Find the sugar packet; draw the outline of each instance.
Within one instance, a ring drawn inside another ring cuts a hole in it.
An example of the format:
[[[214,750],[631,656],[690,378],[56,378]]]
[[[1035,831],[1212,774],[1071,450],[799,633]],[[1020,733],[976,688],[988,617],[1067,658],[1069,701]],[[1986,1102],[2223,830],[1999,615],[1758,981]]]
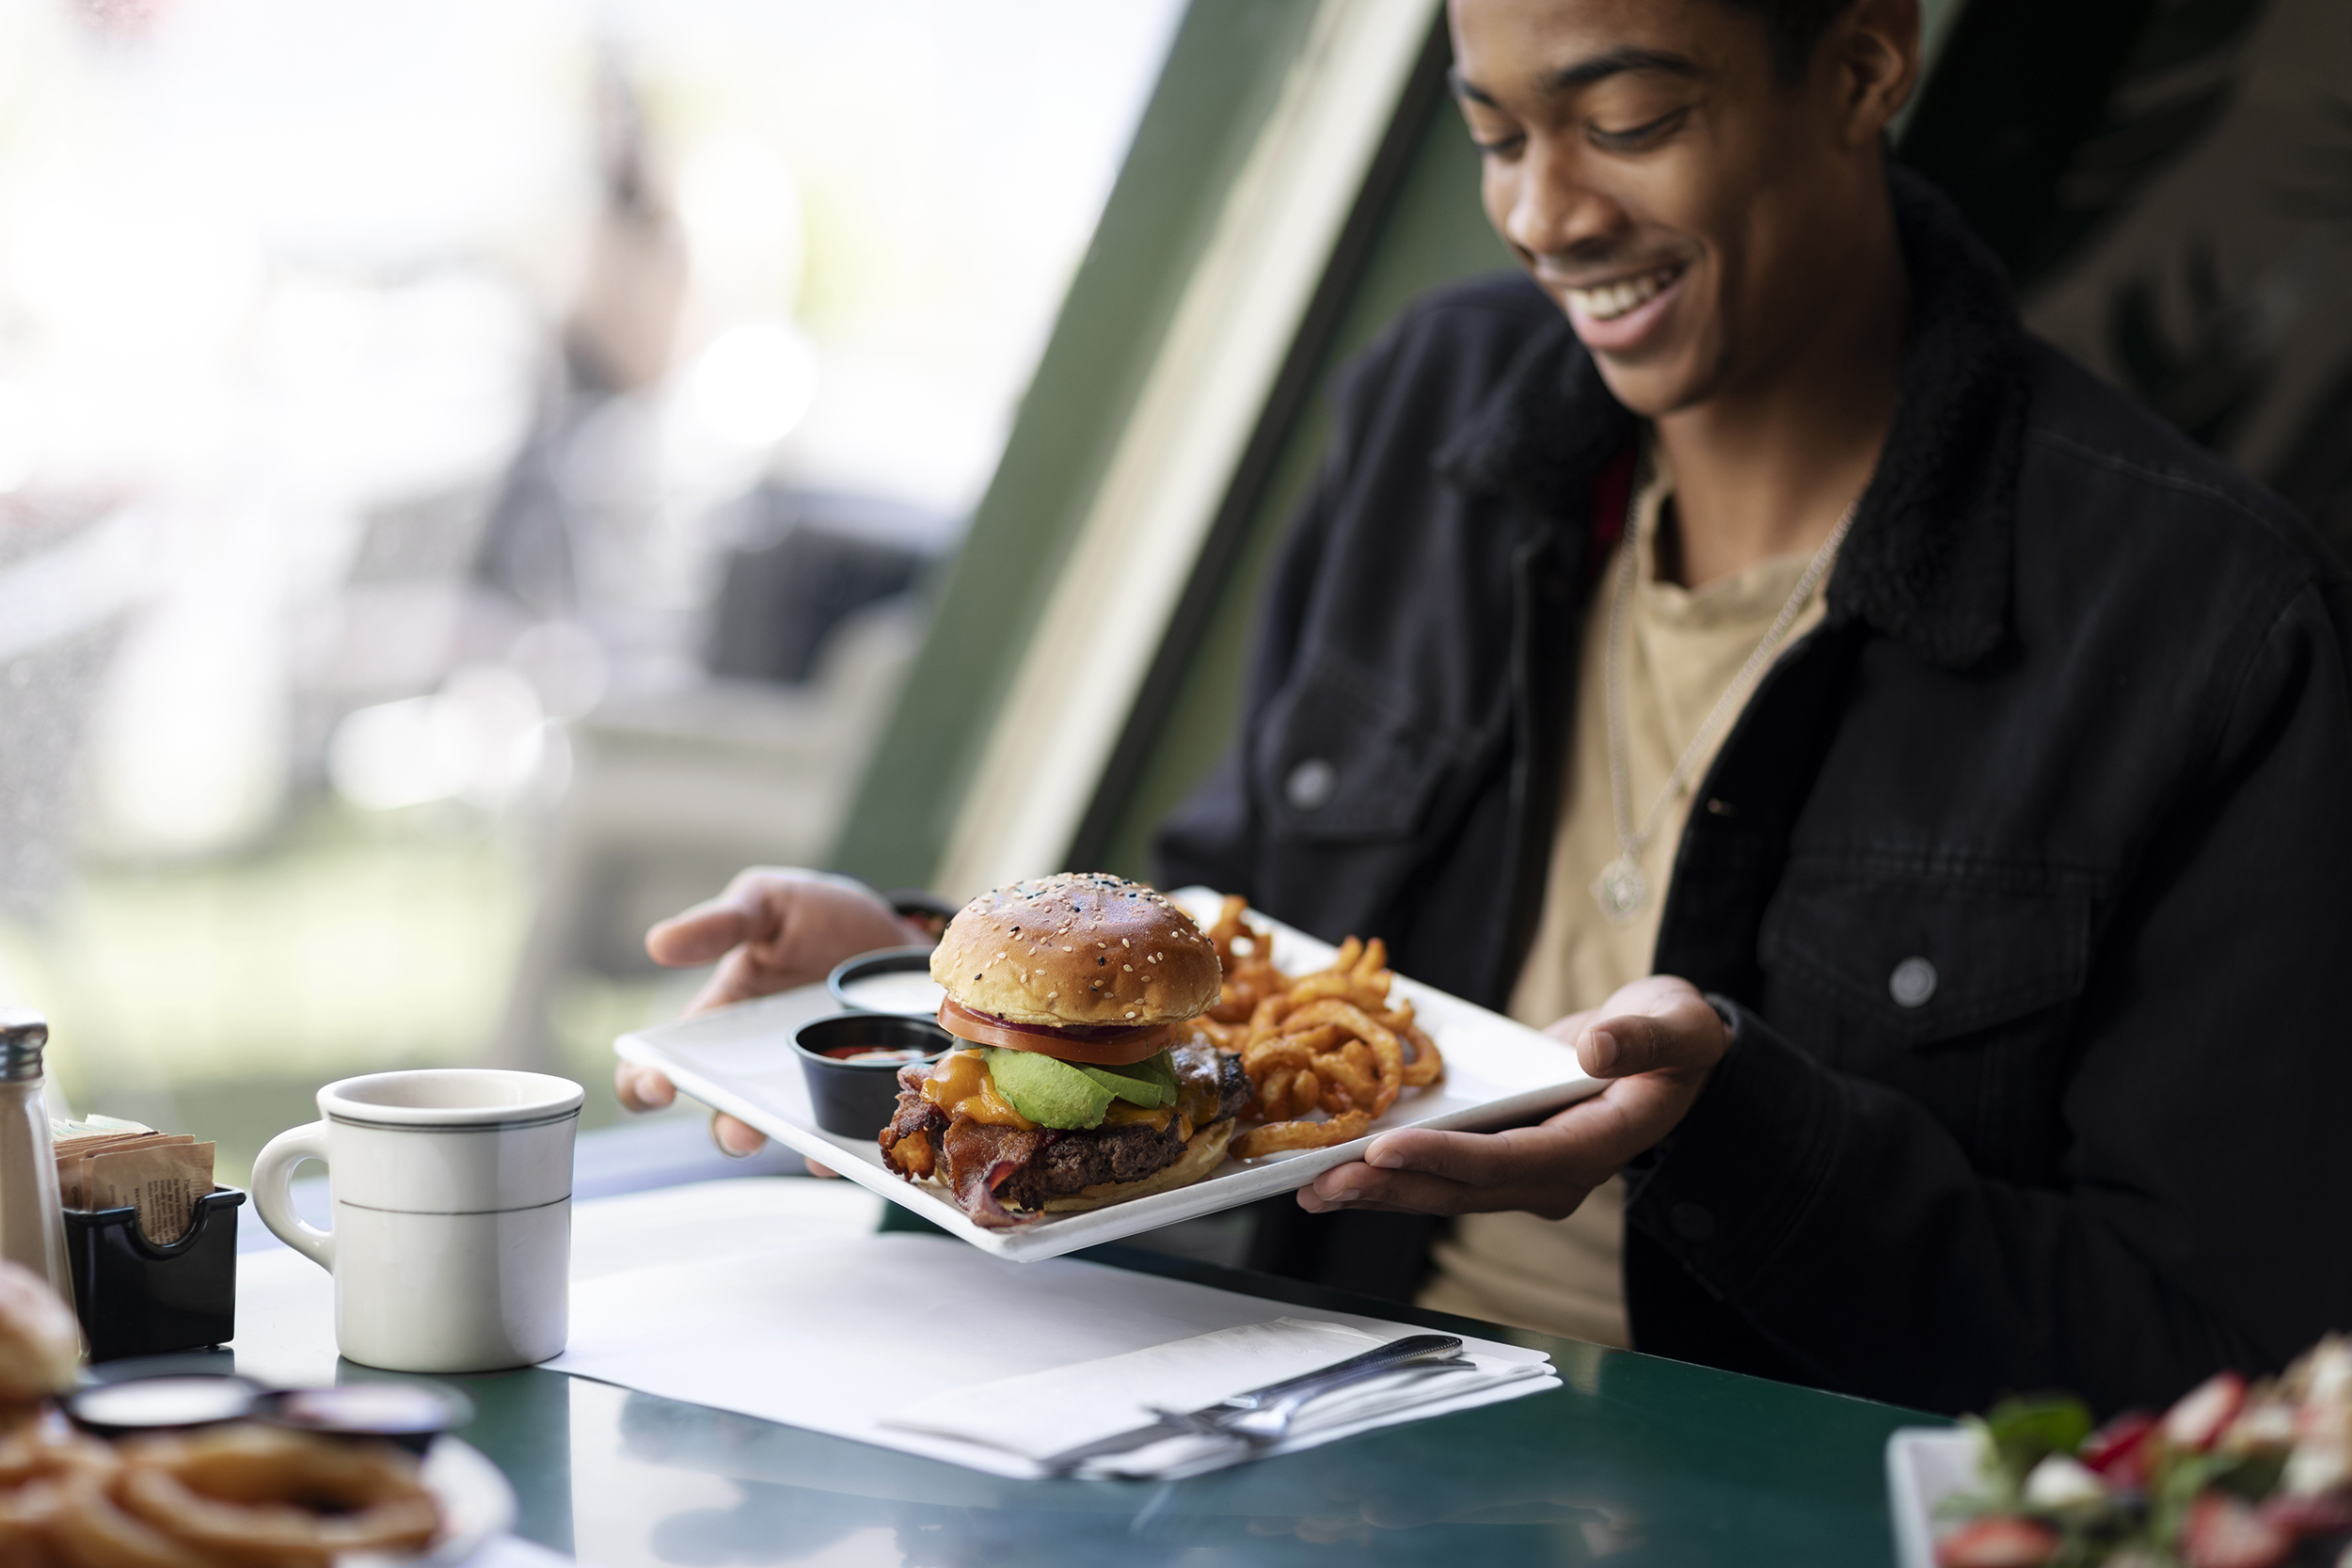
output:
[[[213,1192],[215,1146],[185,1134],[165,1134],[150,1130],[123,1132],[93,1127],[57,1140],[57,1166],[61,1196],[66,1207],[90,1211],[133,1206],[138,1229],[151,1244],[166,1245],[183,1239],[195,1223],[197,1202]]]

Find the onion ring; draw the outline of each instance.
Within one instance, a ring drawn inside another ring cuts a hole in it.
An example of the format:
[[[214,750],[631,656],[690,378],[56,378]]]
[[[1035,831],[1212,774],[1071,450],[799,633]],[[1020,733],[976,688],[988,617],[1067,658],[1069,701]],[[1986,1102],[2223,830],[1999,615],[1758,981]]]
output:
[[[1229,1053],[1238,1053],[1246,1037],[1246,1030],[1242,1023],[1218,1021],[1206,1014],[1192,1021],[1193,1025],[1217,1049]]]
[[[1319,1077],[1311,1068],[1295,1073],[1290,1086],[1291,1116],[1303,1117],[1320,1106],[1324,1087]]]
[[[0,1560],[15,1568],[61,1568],[53,1546],[52,1526],[62,1504],[62,1487],[53,1480],[40,1480],[0,1493]]]
[[[1237,1158],[1249,1159],[1275,1152],[1332,1147],[1363,1136],[1369,1130],[1372,1117],[1363,1110],[1354,1109],[1324,1122],[1291,1120],[1272,1123],[1248,1130],[1234,1140],[1231,1150]]]
[[[88,1470],[63,1482],[49,1520],[49,1534],[71,1560],[95,1568],[219,1568],[219,1562],[119,1507],[109,1482],[117,1473]]]
[[[1390,1025],[1414,1050],[1413,1058],[1406,1063],[1401,1076],[1403,1085],[1408,1087],[1424,1087],[1437,1082],[1443,1076],[1443,1056],[1431,1037],[1408,1018],[1400,1024]]]
[[[103,1444],[79,1435],[47,1419],[25,1423],[0,1438],[0,1488],[12,1488],[59,1477],[66,1472],[87,1468],[112,1469],[116,1460],[112,1450]]]
[[[1357,1134],[1309,1119],[1317,1112],[1333,1118],[1383,1116],[1405,1088],[1434,1085],[1444,1075],[1443,1056],[1429,1034],[1417,1023],[1413,1003],[1397,994],[1385,939],[1347,936],[1322,969],[1290,976],[1274,967],[1268,935],[1249,922],[1247,903],[1237,895],[1228,895],[1208,933],[1225,971],[1218,1004],[1198,1026],[1220,1049],[1238,1056],[1254,1092],[1243,1119],[1266,1124],[1264,1138],[1247,1132],[1234,1142],[1236,1155],[1326,1146]],[[1288,1121],[1279,1136],[1267,1129]]]
[[[1380,1086],[1370,1110],[1375,1117],[1386,1113],[1403,1085],[1403,1046],[1397,1036],[1353,1004],[1334,999],[1323,999],[1308,1003],[1286,1020],[1286,1028],[1306,1023],[1336,1023],[1367,1044],[1379,1067]]]
[[[419,1479],[414,1459],[388,1444],[339,1442],[258,1426],[227,1426],[186,1436],[147,1440],[123,1447],[124,1465],[115,1493],[124,1511],[151,1529],[178,1538],[202,1560],[210,1557],[270,1563],[273,1568],[326,1568],[338,1554],[359,1551],[420,1551],[429,1544],[439,1527],[438,1507]]]

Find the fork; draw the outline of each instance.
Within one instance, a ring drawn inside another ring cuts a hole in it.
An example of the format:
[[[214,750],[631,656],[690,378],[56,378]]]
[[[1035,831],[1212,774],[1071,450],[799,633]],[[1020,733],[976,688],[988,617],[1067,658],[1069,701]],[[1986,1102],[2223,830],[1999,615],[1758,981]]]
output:
[[[1168,1422],[1208,1435],[1240,1438],[1253,1446],[1269,1446],[1281,1440],[1301,1410],[1309,1403],[1341,1388],[1400,1371],[1425,1373],[1472,1365],[1458,1338],[1435,1334],[1406,1337],[1327,1368],[1240,1395],[1199,1410],[1184,1412],[1154,1408],[1152,1413]]]

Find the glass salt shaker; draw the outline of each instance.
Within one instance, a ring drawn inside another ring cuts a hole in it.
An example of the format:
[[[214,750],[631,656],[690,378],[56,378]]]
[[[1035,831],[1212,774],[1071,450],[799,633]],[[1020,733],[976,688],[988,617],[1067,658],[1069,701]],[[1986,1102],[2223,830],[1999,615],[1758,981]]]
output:
[[[20,1008],[0,1008],[0,1256],[42,1275],[62,1299],[73,1300],[50,1119],[44,1093],[44,1052],[48,1037],[47,1021],[38,1012]]]

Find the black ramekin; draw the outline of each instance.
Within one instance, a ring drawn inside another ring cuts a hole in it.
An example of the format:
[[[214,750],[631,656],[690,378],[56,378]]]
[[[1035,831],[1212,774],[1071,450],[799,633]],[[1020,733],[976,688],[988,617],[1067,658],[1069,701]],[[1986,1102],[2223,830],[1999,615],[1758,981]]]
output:
[[[958,1046],[955,1037],[930,1021],[889,1013],[848,1012],[818,1018],[802,1025],[793,1035],[817,1123],[823,1131],[844,1136],[872,1137],[887,1126],[896,1111],[899,1062],[850,1063],[824,1054],[827,1051],[853,1047],[919,1051],[928,1061]]]

